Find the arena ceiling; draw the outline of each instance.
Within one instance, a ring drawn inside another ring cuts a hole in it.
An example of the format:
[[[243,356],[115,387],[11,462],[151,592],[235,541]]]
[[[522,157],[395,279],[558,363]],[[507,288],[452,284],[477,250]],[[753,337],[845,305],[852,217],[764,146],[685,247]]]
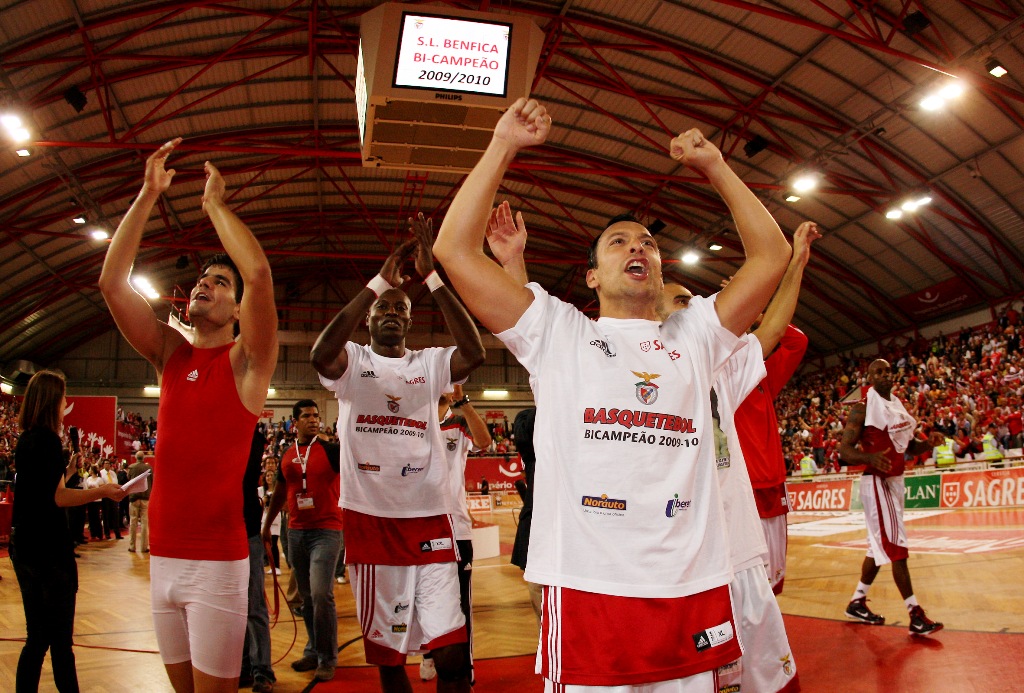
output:
[[[546,289],[592,311],[584,277],[584,248],[605,219],[629,209],[664,227],[657,236],[667,260],[693,249],[701,256],[697,264],[672,264],[668,274],[700,293],[712,292],[737,266],[742,250],[725,209],[707,183],[666,156],[670,136],[694,126],[709,134],[789,233],[804,219],[816,220],[827,234],[814,248],[795,321],[810,337],[812,353],[827,354],[919,326],[923,319],[904,298],[931,288],[926,298],[965,294],[960,306],[989,304],[1024,290],[1024,106],[1021,3],[1016,0],[559,0],[428,4],[532,17],[546,35],[533,94],[548,105],[556,123],[546,145],[517,158],[499,196],[524,212],[530,232],[529,271]],[[192,1],[0,0],[0,101],[19,111],[32,136],[27,157],[0,131],[0,365],[22,358],[44,365],[114,327],[96,286],[106,244],[87,235],[97,224],[113,230],[140,186],[144,159],[155,146],[177,135],[187,138],[171,162],[178,176],[148,225],[137,267],[163,296],[153,304],[165,316],[176,286],[191,286],[199,262],[219,245],[200,208],[203,160],[210,159],[227,175],[232,205],[258,236],[272,263],[283,330],[316,332],[376,271],[415,210],[442,219],[460,175],[363,169],[360,160],[353,89],[360,15],[376,3],[315,0]],[[423,289],[414,289],[419,330],[442,332],[444,326]],[[922,108],[918,102],[955,80],[964,92],[937,111]],[[819,188],[788,203],[793,177],[810,169],[820,177]],[[927,194],[932,202],[894,221],[885,212]],[[79,113],[64,96],[72,87],[88,99]],[[999,79],[986,72],[993,59],[1010,71]],[[763,151],[744,152],[756,135],[764,139]]]

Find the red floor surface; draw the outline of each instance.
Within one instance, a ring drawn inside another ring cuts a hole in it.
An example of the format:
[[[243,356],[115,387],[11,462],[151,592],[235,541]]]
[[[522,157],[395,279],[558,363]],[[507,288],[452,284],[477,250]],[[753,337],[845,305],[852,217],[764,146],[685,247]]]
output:
[[[945,630],[930,638],[911,638],[901,626],[875,626],[813,618],[786,616],[787,630],[797,663],[802,693],[980,693],[1024,691],[1024,634],[981,633]],[[533,673],[534,657],[530,655],[477,661],[477,693],[535,693],[542,690],[540,679]],[[339,669],[335,680],[314,686],[315,693],[369,693],[379,690],[376,669],[363,667]],[[436,691],[435,682],[423,683],[418,679],[418,665],[407,667],[415,692]]]

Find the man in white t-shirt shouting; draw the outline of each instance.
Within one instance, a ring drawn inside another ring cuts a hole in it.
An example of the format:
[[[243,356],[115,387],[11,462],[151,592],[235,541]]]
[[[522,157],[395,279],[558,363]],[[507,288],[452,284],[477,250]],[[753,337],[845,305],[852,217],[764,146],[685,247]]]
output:
[[[660,252],[647,228],[628,218],[610,224],[592,243],[586,280],[599,297],[601,318],[595,322],[534,284],[523,287],[483,253],[484,230],[503,174],[520,149],[545,142],[552,121],[542,105],[521,98],[500,118],[490,145],[453,200],[434,249],[470,310],[509,347],[534,378],[538,412],[535,436],[537,459],[534,522],[526,580],[546,585],[538,665],[548,691],[660,683],[658,691],[713,691],[714,669],[740,656],[728,587],[732,572],[716,477],[709,391],[719,372],[741,344],[739,339],[767,303],[789,261],[792,250],[769,213],[724,161],[718,149],[694,129],[671,140],[670,155],[707,177],[731,211],[748,257],[733,281],[706,309],[680,311],[661,324],[656,311],[663,285]],[[623,625],[642,637],[622,640]]]
[[[466,379],[484,360],[485,350],[470,316],[434,271],[431,247],[433,236],[431,225],[420,215],[410,222],[416,237],[398,247],[385,262],[380,273],[340,311],[315,342],[310,358],[324,386],[336,394],[339,401],[338,434],[341,446],[341,504],[346,537],[345,555],[363,634],[367,661],[379,667],[382,691],[411,691],[404,667],[407,653],[430,650],[436,664],[439,691],[470,691],[465,621],[461,611],[456,563],[459,557],[451,522],[450,474],[441,438],[437,405],[440,395]],[[410,350],[404,345],[412,318],[410,298],[397,287],[403,284],[402,266],[415,253],[415,265],[444,316],[456,347]],[[362,347],[349,340],[364,318],[370,333],[370,344]]]

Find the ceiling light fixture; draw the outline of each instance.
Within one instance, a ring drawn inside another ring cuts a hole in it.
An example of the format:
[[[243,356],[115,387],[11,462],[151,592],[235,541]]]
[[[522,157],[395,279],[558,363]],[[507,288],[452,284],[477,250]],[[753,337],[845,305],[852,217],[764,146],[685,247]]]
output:
[[[95,240],[105,240],[109,238],[109,234],[106,230],[97,228],[91,231],[89,235]],[[152,288],[150,285],[150,289]]]
[[[999,78],[1009,73],[996,58],[992,57],[986,62],[985,69],[996,78]]]
[[[785,198],[785,201],[790,202],[795,202],[801,200],[800,196],[794,195],[790,195]]]
[[[86,218],[82,216],[78,216],[72,219],[75,224],[85,224],[86,222]]]
[[[711,242],[708,246],[708,249],[712,251],[717,251],[722,250],[723,245],[722,247],[719,243],[715,242]]]
[[[897,220],[903,217],[903,213],[900,209],[893,209],[888,211],[885,215],[887,219]]]
[[[687,251],[681,258],[682,262],[692,265],[698,263],[699,257],[695,252],[691,251]]]
[[[160,295],[155,289],[147,278],[140,276],[134,276],[131,281],[137,290],[145,296],[151,299],[159,299]]]
[[[818,184],[818,179],[816,175],[812,174],[802,174],[793,180],[792,187],[797,192],[808,192],[816,188]]]
[[[16,149],[16,154],[20,157],[27,157],[31,155],[31,154],[30,150],[26,149],[18,149],[17,151]]]

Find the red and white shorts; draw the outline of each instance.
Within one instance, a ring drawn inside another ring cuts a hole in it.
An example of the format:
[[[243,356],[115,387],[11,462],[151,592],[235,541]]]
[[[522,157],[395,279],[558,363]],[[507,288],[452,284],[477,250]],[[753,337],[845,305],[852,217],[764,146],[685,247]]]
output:
[[[796,676],[796,668],[781,612],[762,565],[757,565],[736,573],[730,586],[736,622],[739,626],[739,637],[744,655],[737,661],[731,662],[718,670],[719,691],[732,691],[747,693],[774,693],[784,690]]]
[[[406,566],[363,564],[349,564],[348,569],[355,598],[357,614],[362,630],[367,663],[382,666],[399,666],[405,664],[407,654],[427,651],[467,641],[465,619],[460,608],[460,595],[457,564],[448,562]]]
[[[553,684],[611,687],[632,686],[683,679],[705,672],[713,673],[715,669],[738,658],[741,652],[733,620],[733,613],[728,585],[689,596],[674,598],[647,598],[612,596],[579,591],[568,588],[544,586],[540,640],[536,671]],[[554,691],[573,690],[555,686]]]
[[[768,563],[764,566],[773,592],[777,595],[782,593],[786,571],[786,559],[788,540],[787,514],[782,514],[771,517],[761,518],[761,522],[768,550]]]
[[[868,540],[868,556],[879,566],[898,560],[906,559],[909,554],[903,516],[905,484],[903,476],[883,477],[866,474],[861,477],[860,486],[860,496],[864,511]]]

